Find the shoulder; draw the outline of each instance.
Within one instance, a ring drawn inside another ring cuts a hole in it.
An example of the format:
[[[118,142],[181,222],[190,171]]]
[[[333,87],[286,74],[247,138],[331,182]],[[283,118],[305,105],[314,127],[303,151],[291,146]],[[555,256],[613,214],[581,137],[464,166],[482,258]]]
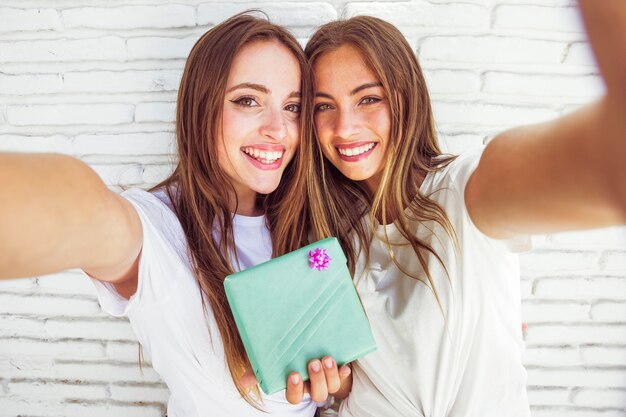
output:
[[[462,192],[472,174],[476,169],[484,151],[485,146],[479,146],[468,150],[454,157],[453,161],[445,162],[448,158],[439,158],[443,161],[438,165],[437,169],[433,174],[433,183],[439,186],[443,186],[450,187]]]

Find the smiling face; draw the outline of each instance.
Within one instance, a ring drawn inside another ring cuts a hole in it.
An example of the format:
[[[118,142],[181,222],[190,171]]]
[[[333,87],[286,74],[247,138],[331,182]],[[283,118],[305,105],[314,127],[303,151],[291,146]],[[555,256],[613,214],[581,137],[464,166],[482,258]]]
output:
[[[255,198],[257,194],[269,194],[278,187],[283,171],[295,154],[299,138],[299,123],[301,74],[298,61],[287,47],[276,41],[260,40],[246,45],[238,52],[233,61],[227,82],[224,100],[221,133],[218,137],[217,146],[218,161],[221,168],[231,179],[239,201],[248,201]]]
[[[323,55],[314,63],[315,90],[315,122],[319,143],[326,158],[344,175],[351,180],[364,181],[371,191],[375,192],[379,184],[389,140],[391,120],[388,100],[381,83],[363,60],[361,53],[351,45],[344,45]]]

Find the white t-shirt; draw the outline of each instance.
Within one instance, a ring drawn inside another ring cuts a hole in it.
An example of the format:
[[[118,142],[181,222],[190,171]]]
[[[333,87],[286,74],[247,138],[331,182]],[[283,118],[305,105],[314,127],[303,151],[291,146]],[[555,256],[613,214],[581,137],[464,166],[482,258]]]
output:
[[[530,415],[526,389],[526,372],[522,364],[523,344],[518,259],[507,246],[514,242],[494,240],[481,233],[470,220],[463,198],[466,183],[477,164],[482,152],[481,148],[460,156],[443,170],[427,175],[420,189],[424,195],[428,195],[444,209],[456,233],[461,250],[459,255],[455,255],[453,243],[442,227],[433,222],[411,223],[411,230],[431,246],[441,258],[449,273],[449,277],[436,259],[430,254],[427,261],[445,316],[445,320],[431,288],[401,273],[391,259],[384,244],[375,237],[371,247],[371,271],[365,270],[364,259],[359,260],[355,277],[358,291],[371,324],[378,350],[355,362],[353,368],[354,382],[350,396],[342,404],[340,412],[341,417],[396,417],[422,416],[429,417],[517,417]],[[426,278],[412,247],[394,247],[396,259],[412,273]],[[386,227],[391,242],[403,241],[399,232],[393,224]],[[383,226],[377,225],[377,232],[383,237]]]
[[[130,189],[121,195],[132,203],[140,217],[143,229],[143,244],[139,267],[137,292],[128,300],[120,296],[110,284],[93,279],[102,309],[115,316],[127,316],[145,353],[151,357],[153,366],[169,387],[171,394],[168,404],[168,417],[210,417],[214,416],[261,417],[269,415],[257,410],[243,400],[235,387],[225,361],[221,336],[211,309],[204,315],[199,287],[191,271],[185,237],[179,221],[171,209],[165,192],[153,194],[137,189]],[[234,215],[234,234],[241,270],[271,259],[272,245],[264,217],[249,217]],[[288,404],[284,391],[263,398],[264,406],[271,416],[292,417],[314,416],[317,406],[307,394],[299,405]]]

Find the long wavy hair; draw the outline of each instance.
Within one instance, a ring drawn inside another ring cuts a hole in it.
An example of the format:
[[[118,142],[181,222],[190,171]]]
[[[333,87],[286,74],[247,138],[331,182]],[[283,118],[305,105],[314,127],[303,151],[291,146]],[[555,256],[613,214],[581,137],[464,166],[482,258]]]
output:
[[[186,63],[178,93],[176,116],[176,136],[178,148],[178,163],[171,176],[153,188],[166,190],[185,235],[193,271],[202,293],[203,307],[206,313],[208,303],[213,313],[222,339],[226,361],[236,388],[245,400],[256,408],[260,408],[260,393],[257,386],[249,391],[241,386],[240,379],[249,363],[223,288],[224,278],[235,271],[228,254],[236,254],[233,229],[233,215],[228,203],[237,198],[232,182],[218,164],[217,145],[221,124],[226,84],[233,60],[243,46],[259,40],[276,41],[285,46],[297,59],[301,73],[300,145],[293,159],[286,168],[278,188],[269,195],[259,195],[259,202],[265,209],[266,220],[273,243],[273,255],[278,256],[306,245],[309,226],[306,197],[303,192],[306,166],[302,163],[312,147],[312,86],[309,65],[299,44],[287,30],[264,19],[252,15],[248,11],[230,18],[202,35],[191,51]],[[213,231],[216,226],[220,229],[219,240],[215,241]]]
[[[320,57],[345,45],[349,45],[359,51],[364,61],[383,86],[390,108],[391,125],[389,142],[379,187],[373,196],[366,188],[364,183],[350,180],[341,174],[323,155],[321,147],[317,146],[310,163],[314,166],[310,171],[318,171],[321,178],[314,184],[318,188],[311,194],[312,227],[315,235],[337,235],[347,255],[350,268],[354,275],[357,257],[362,250],[367,266],[370,258],[369,250],[376,222],[386,225],[392,221],[406,241],[402,245],[410,244],[426,274],[426,278],[411,273],[397,262],[392,248],[399,243],[390,241],[385,226],[383,236],[379,236],[386,245],[393,261],[402,272],[429,285],[441,307],[427,263],[427,253],[431,254],[445,267],[440,257],[428,243],[417,238],[409,222],[436,221],[456,241],[453,228],[444,210],[435,202],[419,191],[420,181],[427,173],[437,171],[455,158],[442,155],[437,138],[428,90],[417,58],[401,32],[391,24],[375,17],[359,16],[324,24],[313,34],[304,51],[313,68]],[[364,220],[369,212],[371,229]]]

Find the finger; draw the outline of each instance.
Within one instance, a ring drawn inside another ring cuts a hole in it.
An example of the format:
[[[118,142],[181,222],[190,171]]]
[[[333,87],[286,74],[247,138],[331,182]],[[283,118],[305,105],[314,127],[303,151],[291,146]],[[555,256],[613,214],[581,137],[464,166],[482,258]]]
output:
[[[251,369],[247,369],[244,373],[242,377],[240,378],[240,382],[244,389],[245,388],[249,388],[257,384],[258,384],[258,382],[254,374]]]
[[[323,371],[321,361],[315,359],[310,362],[308,367],[309,375],[310,391],[311,399],[316,402],[324,402],[328,396],[328,392],[326,384],[326,379]]]
[[[339,368],[338,372],[342,387],[344,385],[344,381],[347,381],[351,376],[352,370],[351,372],[351,367],[349,364],[345,364]]]
[[[352,383],[352,373],[350,364],[345,364],[339,368],[338,372],[340,380],[340,388],[342,391],[346,390],[350,391]]]
[[[302,378],[298,372],[292,372],[289,376],[287,381],[286,398],[289,403],[294,404],[298,404],[302,401],[304,392],[303,386],[303,382]]]
[[[330,356],[326,356],[321,360],[324,370],[325,376],[328,393],[332,394],[338,391],[340,387],[340,378],[338,372],[337,365],[334,359]]]

